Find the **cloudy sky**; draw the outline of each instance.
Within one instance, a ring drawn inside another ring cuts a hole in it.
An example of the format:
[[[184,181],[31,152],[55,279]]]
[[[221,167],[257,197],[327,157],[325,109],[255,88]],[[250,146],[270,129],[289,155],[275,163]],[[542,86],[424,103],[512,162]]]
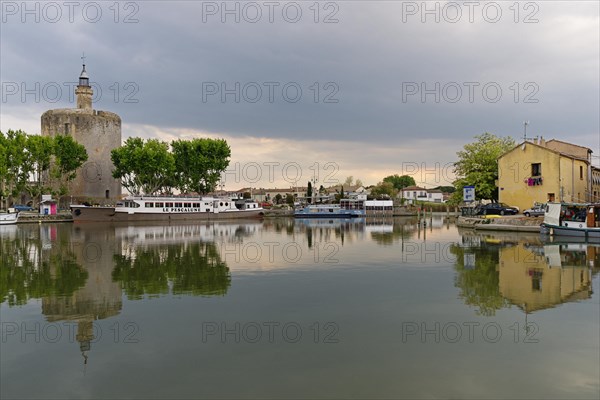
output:
[[[205,136],[226,138],[232,148],[232,165],[226,177],[226,188],[288,186],[294,182],[303,185],[317,173],[319,182],[327,184],[353,176],[370,185],[393,173],[412,173],[418,182],[431,186],[453,180],[450,165],[463,145],[485,131],[521,139],[524,121],[529,121],[527,135],[571,141],[592,148],[598,164],[600,152],[599,101],[600,42],[599,5],[597,1],[478,2],[312,1],[288,2],[113,1],[83,2],[1,2],[0,47],[0,76],[2,83],[0,130],[20,129],[39,134],[41,114],[47,109],[73,107],[73,85],[80,74],[83,51],[96,94],[94,107],[119,113],[123,121],[123,140],[130,136],[155,137],[165,140]]]

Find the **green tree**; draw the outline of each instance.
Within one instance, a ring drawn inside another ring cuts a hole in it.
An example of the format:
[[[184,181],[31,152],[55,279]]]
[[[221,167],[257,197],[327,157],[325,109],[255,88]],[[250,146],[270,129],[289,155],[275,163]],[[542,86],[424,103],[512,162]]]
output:
[[[294,205],[294,200],[295,200],[293,195],[291,194],[287,194],[286,197],[286,203],[291,206],[293,207]]]
[[[375,186],[371,189],[370,193],[373,198],[389,197],[392,198],[397,194],[396,190],[391,182],[380,182]]]
[[[4,198],[7,196],[6,185],[7,185],[8,167],[9,160],[8,159],[8,140],[1,131],[0,134],[0,208],[2,208],[4,202]]]
[[[354,177],[352,176],[348,176],[343,184],[347,186],[352,186],[354,182]]]
[[[281,204],[283,198],[281,194],[278,193],[275,197],[275,200],[276,204]]]
[[[432,189],[443,191],[441,192],[445,193],[454,193],[456,190],[457,189],[453,186],[439,186]]]
[[[191,140],[181,140],[173,141],[171,145],[175,162],[175,185],[182,192],[189,192],[206,193],[214,191],[220,179],[221,175],[229,165],[231,153],[231,149],[225,140],[221,139],[196,138]]]
[[[48,182],[48,175],[51,164],[52,155],[54,154],[54,145],[53,140],[50,136],[32,135],[27,135],[25,150],[29,158],[26,162],[27,165],[31,166],[30,170],[33,176],[33,180],[28,180],[25,189],[33,199],[37,198],[43,193],[51,189],[43,184]]]
[[[244,192],[243,195],[243,199],[251,199],[251,197],[252,197],[250,192]]]
[[[515,146],[515,141],[510,137],[498,137],[490,133],[475,136],[476,141],[465,145],[461,151],[457,152],[458,157],[458,161],[454,163],[454,171],[457,177],[454,184],[456,191],[452,197],[452,203],[460,203],[462,200],[463,187],[469,185],[475,186],[475,194],[477,200],[486,199],[497,201],[498,197],[498,190],[495,183],[498,178],[498,157],[500,156]]]
[[[9,129],[6,134],[1,134],[1,142],[3,150],[1,153],[4,161],[0,163],[3,172],[0,176],[2,193],[2,197],[9,201],[14,197],[19,195],[26,187],[30,175],[33,171],[33,166],[31,162],[31,158],[27,151],[27,134],[20,130],[14,131]]]
[[[58,180],[59,185],[58,190],[58,195],[63,195],[67,193],[67,185],[76,177],[77,171],[88,159],[88,155],[84,146],[76,142],[71,136],[65,135],[55,135],[53,142],[53,151],[55,158],[55,163],[51,170],[51,178]]]
[[[400,176],[398,174],[394,174],[383,178],[383,182],[387,182],[391,183],[396,190],[399,191],[406,187],[417,185],[413,177],[408,175],[404,175]]]
[[[146,141],[140,138],[128,138],[124,145],[111,151],[111,159],[115,168],[113,172],[113,177],[120,180],[123,187],[133,194],[143,194],[150,195],[159,192],[169,192],[174,185],[173,177],[175,170],[175,161],[172,153],[169,152],[169,144],[155,139],[150,139]]]

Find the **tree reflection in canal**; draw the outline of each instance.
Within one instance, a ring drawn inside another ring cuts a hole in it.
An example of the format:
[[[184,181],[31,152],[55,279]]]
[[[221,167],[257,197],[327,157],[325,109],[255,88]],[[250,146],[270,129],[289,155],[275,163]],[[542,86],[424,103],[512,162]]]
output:
[[[129,299],[139,299],[146,295],[152,296],[171,293],[209,296],[226,294],[231,284],[231,276],[226,263],[222,261],[215,243],[196,242],[183,246],[179,244],[160,245],[137,250],[132,254],[114,256],[115,265],[112,276],[115,281],[120,282]]]
[[[16,226],[2,227],[0,234],[0,294],[1,302],[7,302],[9,306],[22,305],[31,299],[38,299],[49,296],[70,296],[80,288],[84,286],[88,276],[87,271],[77,262],[76,257],[68,237],[64,235],[64,230],[59,230],[56,226],[41,230],[41,235],[29,229],[20,229]],[[47,246],[51,239],[56,246]]]

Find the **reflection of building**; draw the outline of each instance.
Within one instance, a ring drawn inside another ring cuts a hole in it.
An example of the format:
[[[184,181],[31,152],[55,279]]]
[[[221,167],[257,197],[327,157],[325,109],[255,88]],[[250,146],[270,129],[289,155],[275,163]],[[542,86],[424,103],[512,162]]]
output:
[[[592,273],[588,261],[595,260],[597,247],[585,246],[576,251],[566,248],[561,248],[557,245],[546,245],[543,252],[525,247],[522,242],[517,245],[500,248],[499,269],[499,288],[503,297],[528,312],[552,307],[565,302],[580,300],[590,298],[592,291],[591,283]]]
[[[50,322],[59,321],[69,321],[76,322],[78,327],[75,338],[79,342],[82,353],[87,363],[87,352],[91,347],[91,342],[95,339],[93,321],[118,315],[122,307],[122,297],[120,284],[112,279],[114,247],[114,230],[101,228],[82,231],[76,228],[72,233],[70,240],[77,264],[84,266],[88,274],[85,284],[69,296],[53,295],[42,297],[42,312]],[[65,251],[58,247],[51,251]]]

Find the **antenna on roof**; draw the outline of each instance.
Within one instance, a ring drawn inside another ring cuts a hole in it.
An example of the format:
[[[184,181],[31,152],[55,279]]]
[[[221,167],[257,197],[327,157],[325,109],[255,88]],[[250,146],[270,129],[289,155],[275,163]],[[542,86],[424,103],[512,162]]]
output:
[[[527,126],[529,125],[529,121],[523,121],[524,129],[523,141],[526,141],[532,139],[534,138],[528,138],[527,135]]]

